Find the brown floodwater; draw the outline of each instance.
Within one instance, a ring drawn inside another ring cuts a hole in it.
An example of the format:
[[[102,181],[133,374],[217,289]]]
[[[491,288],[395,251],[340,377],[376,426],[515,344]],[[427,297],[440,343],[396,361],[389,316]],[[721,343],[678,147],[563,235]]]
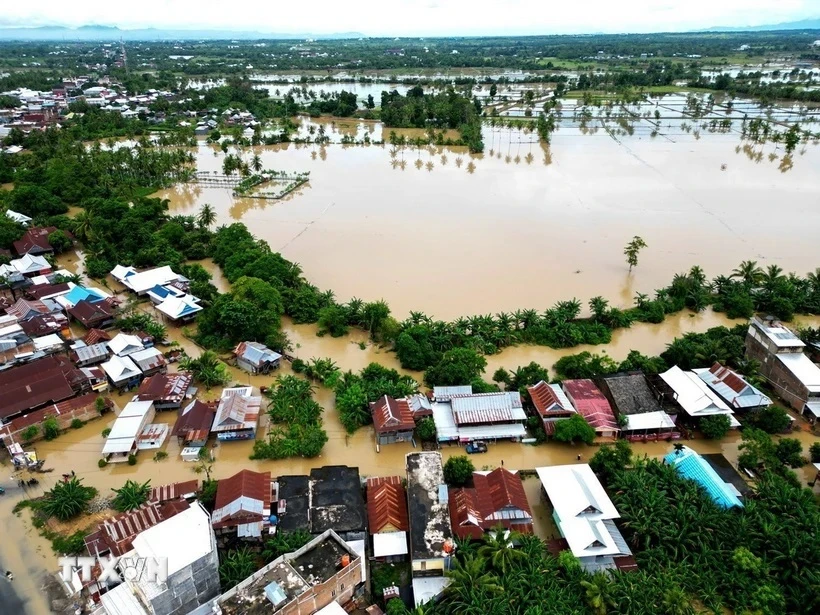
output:
[[[815,190],[820,178],[820,149],[803,145],[786,168],[771,145],[736,151],[738,134],[689,133],[670,122],[668,135],[649,137],[646,120],[639,120],[634,135],[609,136],[604,130],[586,134],[571,124],[555,133],[549,150],[535,143],[527,131],[485,127],[485,154],[473,157],[462,148],[290,144],[246,149],[245,157],[258,153],[267,169],[311,172],[310,182],[281,202],[235,198],[228,189],[186,185],[163,191],[173,213],[192,214],[205,202],[214,205],[219,224],[241,221],[284,256],[301,264],[308,279],[323,289],[332,289],[338,298],[386,299],[397,316],[403,317],[413,310],[444,318],[529,308],[544,309],[561,299],[601,295],[618,305],[630,305],[636,292],[648,293],[668,283],[674,274],[700,264],[709,276],[728,273],[742,260],[753,259],[803,274],[820,264],[820,246],[805,229],[820,226]],[[379,123],[344,120],[322,123],[330,136],[382,137]],[[200,171],[221,171],[223,153],[201,141],[196,154]],[[623,248],[633,235],[641,235],[648,244],[632,274],[624,263]]]

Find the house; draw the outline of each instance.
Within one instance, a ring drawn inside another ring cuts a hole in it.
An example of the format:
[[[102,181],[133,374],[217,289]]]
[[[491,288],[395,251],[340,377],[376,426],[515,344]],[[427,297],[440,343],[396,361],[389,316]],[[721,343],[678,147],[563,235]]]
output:
[[[54,404],[71,398],[85,390],[89,385],[85,376],[64,357],[51,356],[43,358],[0,372],[0,420],[7,420],[25,412],[40,408],[47,404]]]
[[[166,320],[177,325],[192,321],[203,308],[199,303],[199,299],[191,295],[187,294],[181,297],[168,297],[163,302],[156,306],[156,310],[163,314]]]
[[[579,560],[583,568],[590,573],[604,570],[635,566],[631,551],[615,523],[620,515],[592,470],[588,464],[576,464],[535,468],[542,485],[543,492],[553,508],[553,521],[571,551]]]
[[[21,275],[28,277],[47,274],[51,272],[51,266],[46,259],[41,256],[27,254],[19,259],[11,260],[9,264]]]
[[[696,482],[701,485],[712,500],[719,506],[723,508],[742,507],[741,495],[732,483],[724,481],[706,459],[688,447],[677,444],[675,449],[664,457],[664,463],[673,467],[683,477]]]
[[[606,396],[617,415],[625,417],[639,414],[656,412],[662,410],[659,400],[660,395],[651,389],[649,384],[643,373],[622,373],[606,376],[600,379],[598,383],[601,391]]]
[[[35,338],[47,335],[57,334],[66,339],[71,339],[72,336],[68,319],[66,316],[60,313],[50,313],[34,316],[27,320],[20,321],[20,325],[25,333],[31,338]]]
[[[147,295],[154,305],[158,305],[170,297],[174,297],[178,298],[184,296],[186,293],[182,290],[176,288],[172,285],[165,286],[157,285],[147,291]]]
[[[29,228],[19,240],[12,243],[16,253],[21,256],[28,254],[34,255],[51,254],[55,251],[48,240],[48,236],[59,229],[52,227],[37,227]]]
[[[432,417],[433,415],[431,399],[426,395],[420,393],[416,393],[407,398],[408,404],[413,414],[414,421],[418,422],[421,418]]]
[[[185,615],[207,604],[219,595],[220,589],[218,552],[214,535],[208,514],[200,503],[195,503],[187,509],[139,533],[133,540],[133,556],[147,561],[165,561],[167,565],[167,580],[160,582],[147,580],[147,575],[134,580],[126,575],[124,582],[101,596],[102,605],[108,615],[122,615],[126,613],[148,613],[152,615]]]
[[[156,347],[149,347],[127,355],[137,366],[143,374],[143,376],[148,376],[159,373],[164,373],[167,369],[167,364],[164,356]]]
[[[526,387],[533,405],[541,420],[547,437],[554,435],[556,423],[561,420],[569,418],[576,413],[572,405],[558,384],[549,384],[542,380],[532,386]]]
[[[681,370],[677,365],[657,376],[668,386],[670,393],[666,393],[665,397],[671,397],[689,418],[696,419],[720,414],[725,415],[729,418],[732,427],[739,427],[740,423],[735,418],[729,406],[698,377],[694,372]]]
[[[176,281],[187,281],[183,277],[176,273],[168,266],[159,267],[141,272],[137,272],[134,268],[118,265],[111,271],[111,275],[119,282],[138,295],[146,295],[148,291],[157,286],[163,286]]]
[[[80,346],[76,346],[72,349],[71,358],[78,367],[84,367],[97,364],[103,362],[108,359],[109,355],[107,344],[102,343],[89,346],[85,345]]]
[[[6,210],[6,216],[12,220],[26,227],[31,223],[32,220],[33,219],[21,213],[10,210]]]
[[[273,369],[278,368],[282,355],[271,350],[261,343],[248,341],[237,345],[233,352],[237,362],[237,367],[251,374],[267,374]]]
[[[440,596],[451,580],[445,576],[445,571],[449,570],[454,549],[454,544],[448,504],[448,491],[444,481],[441,453],[435,452],[409,453],[406,458],[407,485],[409,508],[410,548],[413,593],[416,607]]]
[[[218,481],[212,521],[212,525],[218,536],[230,535],[239,538],[260,539],[264,531],[270,527],[272,482],[270,472],[261,473],[248,470],[243,470],[232,476]]]
[[[788,404],[813,422],[820,418],[820,368],[804,354],[805,345],[794,333],[772,318],[763,319],[753,318],[750,324],[745,341],[747,358],[754,359],[760,363],[760,374],[767,379]]]
[[[187,395],[193,381],[193,376],[187,373],[177,373],[171,374],[163,373],[149,376],[143,380],[134,399],[141,401],[153,401],[155,407],[158,411],[167,409],[174,410],[179,409]]]
[[[224,388],[215,415],[211,431],[217,434],[217,438],[221,441],[242,440],[255,438],[261,403],[261,397],[252,396],[252,387]]]
[[[122,357],[124,357],[143,350],[145,346],[139,337],[135,335],[131,335],[124,333],[118,333],[108,344],[109,348],[113,354]]]
[[[368,477],[366,486],[368,525],[371,537],[373,557],[380,561],[392,562],[406,560],[408,553],[407,533],[409,529],[409,522],[406,492],[399,476],[389,477]]]
[[[344,605],[352,599],[364,580],[364,559],[332,530],[327,530],[296,551],[281,556],[217,598],[209,613],[216,615],[260,615],[264,614],[297,615],[313,615],[334,602]]]
[[[765,408],[772,404],[771,399],[730,368],[716,363],[710,368],[701,368],[692,370],[707,386],[732,408],[739,410],[753,410]]]
[[[108,381],[105,371],[99,366],[93,366],[91,367],[81,367],[79,371],[82,373],[88,383],[88,387],[93,391],[97,393],[108,391]]]
[[[631,441],[655,441],[659,439],[680,439],[681,435],[676,429],[676,425],[672,418],[663,410],[652,412],[626,415],[624,423],[621,427],[621,434]]]
[[[155,416],[155,410],[152,401],[131,401],[126,405],[118,416],[111,428],[102,451],[103,458],[112,463],[127,461],[129,456],[138,452],[138,440],[143,432],[151,423]]]
[[[94,328],[89,330],[86,334],[83,340],[87,345],[91,345],[102,342],[108,342],[111,338],[109,334],[102,330]]]
[[[415,428],[415,421],[407,399],[395,399],[386,395],[376,401],[369,404],[376,436],[377,446],[399,442],[412,442]]]
[[[36,284],[29,287],[24,290],[24,294],[27,298],[35,300],[48,299],[56,299],[70,292],[74,284],[70,282],[64,282],[62,283],[54,283]]]
[[[133,361],[128,357],[122,357],[114,355],[111,359],[100,366],[104,371],[112,387],[119,390],[127,390],[139,385],[142,378],[142,373]]]
[[[11,307],[7,308],[6,313],[17,318],[18,321],[27,321],[37,317],[60,312],[59,306],[49,299],[39,300],[34,300],[18,299]]]
[[[189,508],[188,503],[182,500],[176,500],[169,504],[149,499],[149,501],[134,510],[119,514],[112,518],[106,519],[100,523],[96,530],[85,537],[84,541],[87,552],[92,556],[103,556],[109,554],[119,557],[131,551],[133,547],[133,539],[141,532]]]
[[[453,533],[459,538],[481,539],[486,532],[501,528],[527,534],[533,534],[533,518],[520,475],[501,467],[492,471],[473,472],[473,487],[453,489],[449,491],[449,508]]]
[[[107,299],[111,299],[110,295],[96,288],[88,288],[78,285],[72,287],[69,292],[59,298],[58,302],[66,309],[73,307],[83,301],[87,301],[91,303],[96,303]],[[108,307],[112,307],[109,302]]]
[[[432,410],[439,442],[455,441],[460,442],[468,442],[476,440],[497,440],[504,439],[519,440],[526,437],[526,416],[520,395],[517,391],[511,392],[473,394],[471,385],[461,387],[434,387]]]
[[[341,465],[313,468],[309,476],[281,476],[277,479],[274,490],[276,494],[274,510],[278,516],[276,521],[277,531],[287,531],[304,530],[314,534],[320,534],[329,529],[336,531],[344,540],[351,541],[366,539],[367,521],[366,511],[358,468]]]
[[[616,437],[620,431],[609,401],[590,379],[580,379],[578,380],[567,380],[562,383],[562,388],[569,400],[575,408],[595,430],[597,435],[603,437]]]
[[[181,445],[185,447],[201,447],[206,444],[215,413],[215,405],[198,400],[194,400],[181,411],[171,433],[178,438]]]
[[[67,309],[67,313],[75,320],[80,323],[87,329],[107,329],[114,325],[115,318],[113,309],[106,301],[97,301],[93,302],[86,300],[82,300],[73,306]]]
[[[52,354],[63,351],[65,348],[65,344],[62,338],[55,334],[50,334],[33,339],[35,353],[45,355]]]

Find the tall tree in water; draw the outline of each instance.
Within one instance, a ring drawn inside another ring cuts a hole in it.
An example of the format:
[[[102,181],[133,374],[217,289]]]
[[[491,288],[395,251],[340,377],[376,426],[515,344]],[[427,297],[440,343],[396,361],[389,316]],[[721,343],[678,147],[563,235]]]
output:
[[[634,236],[632,240],[627,245],[624,250],[624,254],[626,255],[629,268],[630,273],[632,268],[638,264],[638,256],[640,251],[647,246],[644,240],[639,236]]]

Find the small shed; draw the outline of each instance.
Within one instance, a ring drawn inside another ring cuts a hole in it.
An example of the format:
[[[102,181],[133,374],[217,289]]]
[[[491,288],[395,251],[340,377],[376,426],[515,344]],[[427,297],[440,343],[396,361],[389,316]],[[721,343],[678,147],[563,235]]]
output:
[[[279,367],[282,355],[268,348],[261,343],[250,341],[239,343],[233,352],[237,361],[237,367],[252,374],[266,374]]]

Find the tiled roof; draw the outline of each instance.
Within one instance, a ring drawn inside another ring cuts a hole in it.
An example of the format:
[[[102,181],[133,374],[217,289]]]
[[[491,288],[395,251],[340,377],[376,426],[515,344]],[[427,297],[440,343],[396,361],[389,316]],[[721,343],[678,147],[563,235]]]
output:
[[[399,431],[410,431],[415,428],[415,424],[413,414],[406,399],[401,399],[397,400],[386,395],[375,402],[370,402],[370,407],[376,432],[381,433]]]
[[[387,528],[390,531],[409,531],[409,526],[406,493],[399,476],[390,477],[373,477],[367,479],[367,505],[369,529],[371,534],[379,533]]]
[[[478,538],[486,531],[499,526],[525,533],[532,533],[532,514],[520,476],[501,467],[488,473],[478,472],[473,474],[474,488],[456,489],[450,493],[450,512],[454,531],[458,536]]]

